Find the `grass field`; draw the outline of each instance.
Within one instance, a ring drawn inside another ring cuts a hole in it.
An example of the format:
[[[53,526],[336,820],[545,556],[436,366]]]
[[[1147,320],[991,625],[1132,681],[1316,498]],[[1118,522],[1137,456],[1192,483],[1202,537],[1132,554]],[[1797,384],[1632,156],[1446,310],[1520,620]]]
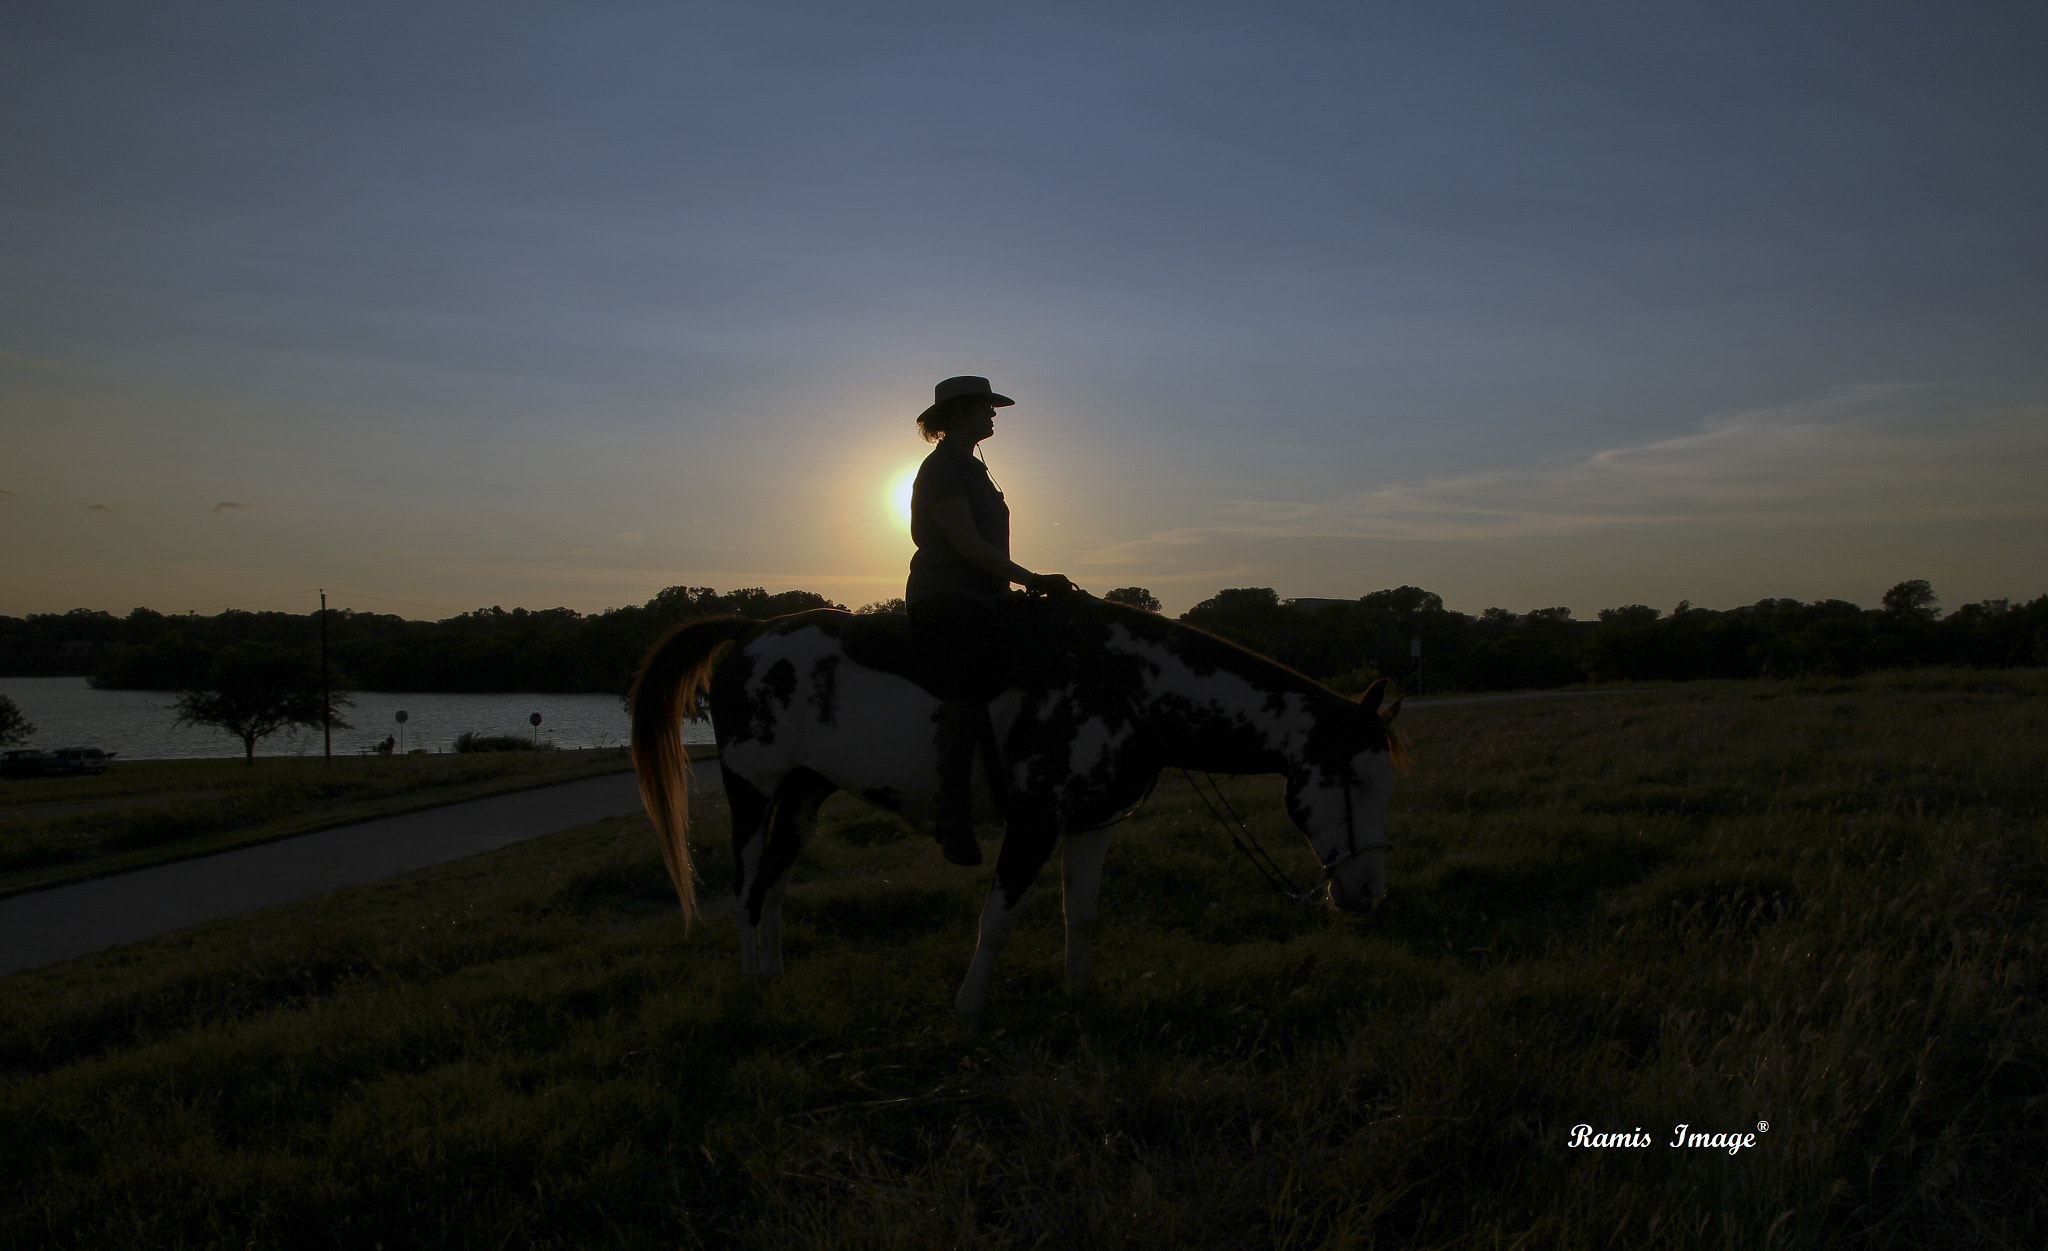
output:
[[[86,777],[0,780],[0,897],[277,839],[343,824],[630,768],[623,749],[441,755],[265,758],[252,766],[241,760],[118,761],[104,774]]]
[[[1060,991],[1057,891],[1039,894],[998,972],[987,1020],[971,1035],[948,1020],[987,875],[951,867],[898,824],[835,798],[787,907],[789,974],[756,999],[739,987],[731,922],[716,915],[686,934],[642,819],[617,820],[8,979],[0,1003],[0,1235],[8,1246],[1025,1247],[2038,1247],[2048,1240],[2048,845],[2048,674],[1919,673],[1838,683],[1694,685],[1610,698],[1422,709],[1403,719],[1421,764],[1393,805],[1390,899],[1370,917],[1307,914],[1264,892],[1178,781],[1169,779],[1109,853],[1096,1000],[1070,1003]],[[1281,839],[1275,780],[1226,783],[1257,831]],[[700,805],[708,885],[727,881],[720,803]],[[1755,1136],[1748,1147],[1667,1148],[1675,1125]],[[1651,1147],[1570,1147],[1577,1124],[1599,1133],[1643,1132]]]

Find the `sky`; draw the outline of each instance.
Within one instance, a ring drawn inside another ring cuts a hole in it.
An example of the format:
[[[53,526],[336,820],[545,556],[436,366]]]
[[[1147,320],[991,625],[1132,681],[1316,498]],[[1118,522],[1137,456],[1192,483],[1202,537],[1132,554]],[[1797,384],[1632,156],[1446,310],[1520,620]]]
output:
[[[602,611],[677,585],[813,589],[851,606],[899,595],[910,549],[898,488],[927,450],[912,424],[940,377],[976,372],[1016,400],[982,450],[1013,508],[1013,555],[1094,590],[1145,585],[1176,613],[1228,586],[1333,598],[1416,584],[1463,611],[1836,598],[1872,605],[1895,581],[1927,577],[1947,605],[2048,591],[2048,76],[2039,72],[2048,8],[2016,4],[718,3],[192,3],[0,7],[0,613],[313,607],[322,586],[335,606],[431,618],[491,605]]]

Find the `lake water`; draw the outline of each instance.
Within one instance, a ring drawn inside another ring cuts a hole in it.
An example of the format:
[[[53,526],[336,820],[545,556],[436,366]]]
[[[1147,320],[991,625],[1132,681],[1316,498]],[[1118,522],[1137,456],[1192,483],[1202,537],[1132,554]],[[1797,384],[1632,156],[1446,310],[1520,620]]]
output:
[[[333,731],[335,755],[354,754],[400,732],[394,714],[405,710],[404,747],[448,753],[461,733],[531,736],[530,714],[541,713],[540,741],[562,748],[624,747],[631,733],[626,708],[616,696],[597,694],[462,694],[355,692],[353,706],[339,713],[353,728]],[[23,745],[47,750],[75,746],[96,746],[127,759],[188,759],[242,756],[241,740],[211,727],[175,727],[175,691],[93,690],[82,676],[40,678],[0,678],[0,693],[10,697],[38,731]],[[322,738],[318,732],[299,729],[277,733],[257,743],[258,756],[321,754]],[[683,735],[687,742],[712,742],[709,723],[686,722]]]

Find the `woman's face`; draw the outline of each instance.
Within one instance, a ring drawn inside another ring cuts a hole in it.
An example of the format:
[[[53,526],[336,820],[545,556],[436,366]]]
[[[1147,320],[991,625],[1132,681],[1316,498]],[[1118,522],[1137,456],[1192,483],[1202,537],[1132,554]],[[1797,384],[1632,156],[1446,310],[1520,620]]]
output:
[[[966,407],[949,426],[946,437],[950,440],[958,439],[970,446],[992,436],[994,432],[995,405],[983,403]]]

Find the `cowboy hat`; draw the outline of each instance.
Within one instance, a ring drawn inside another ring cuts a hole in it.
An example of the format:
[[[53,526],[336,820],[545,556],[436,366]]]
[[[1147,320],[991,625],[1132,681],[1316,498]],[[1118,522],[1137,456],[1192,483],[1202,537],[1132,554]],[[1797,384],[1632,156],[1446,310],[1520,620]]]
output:
[[[922,421],[931,416],[936,409],[950,400],[965,397],[981,397],[995,407],[1013,406],[1016,402],[1009,397],[993,392],[989,381],[986,377],[967,375],[947,378],[934,386],[934,403],[917,418]]]

